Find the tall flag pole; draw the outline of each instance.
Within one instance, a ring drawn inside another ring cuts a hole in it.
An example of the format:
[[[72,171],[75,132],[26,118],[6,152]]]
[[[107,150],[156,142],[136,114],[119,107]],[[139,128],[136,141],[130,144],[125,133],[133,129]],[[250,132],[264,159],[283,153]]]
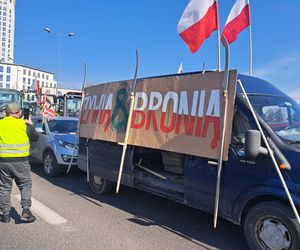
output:
[[[225,25],[222,35],[222,37],[226,38],[227,43],[230,44],[236,40],[240,32],[242,31],[249,26],[250,26],[250,66],[249,75],[252,75],[252,38],[250,22],[250,5],[249,0],[236,0],[230,12]],[[226,44],[222,38],[222,42],[225,47],[227,45]]]
[[[252,25],[250,21],[251,20],[250,16],[251,18],[250,6],[250,2],[248,2],[249,4],[248,3],[249,9],[249,42],[250,46],[249,51],[249,56],[250,60],[249,65],[249,75],[252,76],[253,68],[253,58],[252,41]]]
[[[192,53],[195,53],[201,46],[204,41],[209,38],[213,31],[218,30],[218,19],[217,0],[201,0],[203,1],[195,0],[190,0],[182,15],[180,20],[178,24],[177,30],[180,37],[185,41],[189,48]]]
[[[221,47],[220,42],[221,44],[220,31],[219,19],[218,10],[218,0],[216,0],[217,8],[217,22],[218,28],[217,33],[218,53],[218,71],[221,71]]]

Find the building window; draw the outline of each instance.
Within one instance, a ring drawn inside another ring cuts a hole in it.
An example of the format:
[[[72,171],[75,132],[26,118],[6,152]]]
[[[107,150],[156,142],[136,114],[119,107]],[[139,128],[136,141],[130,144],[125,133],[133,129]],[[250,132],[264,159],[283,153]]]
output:
[[[28,76],[31,76],[31,72],[32,71],[28,70]]]
[[[50,83],[50,88],[52,88],[52,85],[54,84]]]
[[[27,78],[23,77],[23,84],[26,84],[26,79]]]
[[[0,66],[0,72],[3,72],[3,66]]]
[[[10,82],[10,75],[6,75],[6,81],[9,82]]]
[[[43,75],[42,73],[42,79],[46,78],[45,77],[44,73]]]
[[[34,101],[35,99],[33,94],[31,97],[31,101]]]
[[[0,81],[3,81],[3,74],[0,74]]]
[[[26,69],[23,69],[23,75],[26,75]]]
[[[10,84],[6,84],[6,88],[9,89],[10,89]]]
[[[46,80],[49,80],[49,75],[46,75]]]
[[[40,73],[38,73],[38,78],[40,78]]]
[[[56,88],[56,84],[53,84],[53,88]]]
[[[36,75],[36,72],[33,72],[33,77],[37,76]]]
[[[1,82],[0,84],[0,88],[3,88],[3,84]]]
[[[42,81],[42,87],[44,87],[44,81]]]
[[[11,67],[8,66],[7,69],[7,73],[11,73]]]
[[[22,86],[23,90],[25,90],[25,85]]]
[[[28,81],[28,85],[30,85],[30,80],[29,77],[27,83]]]

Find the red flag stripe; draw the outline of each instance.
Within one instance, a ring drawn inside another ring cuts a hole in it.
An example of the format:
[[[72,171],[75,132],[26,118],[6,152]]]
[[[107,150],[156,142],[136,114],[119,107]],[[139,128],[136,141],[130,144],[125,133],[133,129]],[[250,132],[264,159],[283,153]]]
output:
[[[247,4],[242,10],[240,14],[227,24],[226,25],[223,31],[222,36],[224,36],[229,44],[233,42],[237,39],[239,33],[244,30],[244,29],[250,25],[250,15],[249,4]],[[223,45],[225,45],[224,42],[225,41],[222,41]]]
[[[213,4],[208,10],[204,17],[196,23],[178,35],[187,43],[192,53],[195,53],[201,46],[204,41],[205,40],[210,37],[211,33],[216,30],[218,29],[217,12],[217,5],[215,1]]]

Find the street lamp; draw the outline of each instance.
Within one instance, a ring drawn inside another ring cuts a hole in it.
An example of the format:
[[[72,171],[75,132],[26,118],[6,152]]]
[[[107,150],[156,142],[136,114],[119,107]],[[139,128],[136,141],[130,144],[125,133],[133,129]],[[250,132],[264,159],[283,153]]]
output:
[[[53,32],[50,28],[46,27],[45,29],[44,27],[44,31],[48,32],[46,33],[57,35],[58,39],[58,48],[57,65],[57,74],[56,78],[57,82],[56,87],[56,96],[58,96],[58,92],[59,76],[60,59],[60,55],[61,39],[63,37],[71,37],[75,35],[76,34],[72,32],[68,33],[61,33]]]

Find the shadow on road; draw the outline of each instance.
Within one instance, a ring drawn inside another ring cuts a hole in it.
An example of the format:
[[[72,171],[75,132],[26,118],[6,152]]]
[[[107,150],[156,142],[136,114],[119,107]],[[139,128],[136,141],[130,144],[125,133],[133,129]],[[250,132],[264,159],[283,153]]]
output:
[[[32,164],[32,171],[36,174],[57,186],[71,192],[71,195],[77,195],[97,206],[102,206],[93,200],[115,207],[132,215],[127,221],[144,227],[156,226],[160,227],[184,238],[199,246],[200,249],[212,249],[206,247],[205,244],[218,249],[247,249],[243,234],[243,229],[223,219],[219,219],[217,229],[213,229],[213,215],[201,211],[145,192],[123,186],[122,185],[119,194],[103,195],[99,195],[92,193],[86,181],[86,174],[75,168],[71,170],[69,174],[57,177],[46,177],[43,173],[40,165]]]

